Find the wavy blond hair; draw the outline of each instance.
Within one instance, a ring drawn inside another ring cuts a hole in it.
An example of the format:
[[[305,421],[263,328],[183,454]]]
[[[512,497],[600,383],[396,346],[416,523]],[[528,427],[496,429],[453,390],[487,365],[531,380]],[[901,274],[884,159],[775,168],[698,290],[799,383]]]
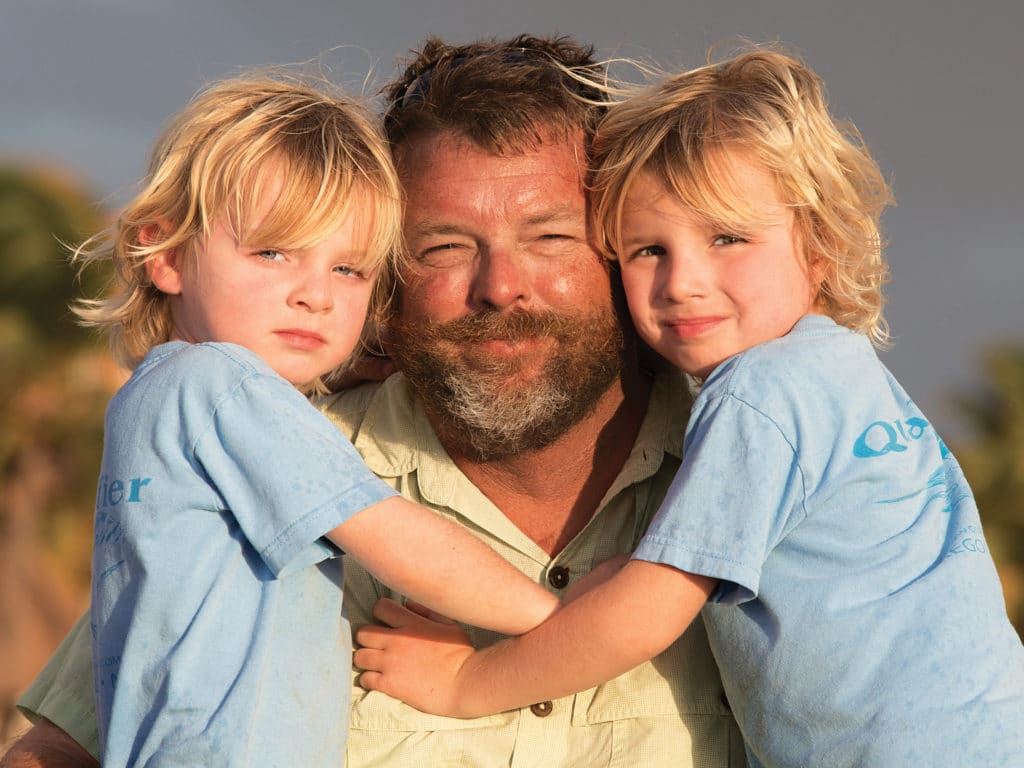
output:
[[[613,259],[620,239],[623,204],[632,184],[640,173],[650,173],[685,205],[713,224],[739,233],[756,222],[757,214],[741,197],[723,168],[726,153],[737,152],[765,168],[773,176],[782,200],[793,212],[796,232],[805,254],[820,257],[825,273],[817,298],[826,312],[840,324],[867,335],[879,347],[888,341],[888,328],[882,313],[885,301],[882,288],[889,278],[879,226],[880,215],[891,201],[889,187],[853,125],[836,122],[829,114],[822,79],[795,58],[770,50],[753,50],[680,74],[667,76],[655,85],[639,88],[611,108],[596,129],[592,149],[591,205],[600,246]]]
[[[381,272],[398,251],[401,232],[401,192],[388,149],[370,112],[362,104],[319,81],[301,80],[283,72],[262,72],[215,82],[200,92],[170,123],[155,145],[141,192],[123,210],[115,226],[80,245],[72,257],[84,269],[94,262],[110,260],[114,274],[110,291],[101,299],[82,299],[72,307],[82,324],[106,330],[116,361],[132,370],[152,347],[171,338],[172,328],[168,297],[152,284],[145,265],[159,253],[177,249],[194,261],[196,239],[209,233],[215,221],[224,216],[239,241],[271,242],[282,248],[303,248],[315,244],[334,231],[350,207],[371,199],[374,213],[370,248],[359,270]],[[278,178],[282,186],[272,211],[255,227],[250,217],[265,190]],[[371,305],[380,313],[387,298],[380,282]]]

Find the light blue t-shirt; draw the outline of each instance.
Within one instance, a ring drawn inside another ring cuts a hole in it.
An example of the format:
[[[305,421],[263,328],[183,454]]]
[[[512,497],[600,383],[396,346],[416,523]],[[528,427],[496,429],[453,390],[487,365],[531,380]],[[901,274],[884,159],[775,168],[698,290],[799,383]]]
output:
[[[351,642],[349,625],[342,613],[342,568],[338,550],[320,537],[357,512],[395,493],[368,470],[349,442],[303,396],[252,353],[236,345],[169,343],[153,349],[110,403],[106,416],[104,455],[97,495],[92,588],[93,654],[103,766],[145,765],[240,766],[338,766],[343,764],[348,717]]]
[[[680,471],[634,557],[723,580],[702,612],[726,691],[745,738],[751,766],[892,766],[1024,766],[1024,647],[1007,619],[1000,584],[985,542],[975,503],[959,466],[929,424],[879,360],[867,340],[821,316],[807,316],[786,336],[726,360],[705,382],[691,412]]]

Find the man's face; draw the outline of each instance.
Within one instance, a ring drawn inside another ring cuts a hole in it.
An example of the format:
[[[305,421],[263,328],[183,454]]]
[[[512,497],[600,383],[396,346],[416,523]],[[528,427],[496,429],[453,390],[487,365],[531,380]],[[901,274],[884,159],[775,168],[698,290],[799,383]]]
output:
[[[613,307],[607,267],[588,243],[585,202],[578,159],[583,157],[581,141],[568,141],[549,134],[534,151],[510,156],[495,155],[456,135],[442,133],[416,139],[398,150],[398,164],[406,195],[405,235],[408,252],[392,334],[395,357],[432,416],[445,443],[481,459],[499,458],[550,444],[591,410],[621,369],[622,336]]]

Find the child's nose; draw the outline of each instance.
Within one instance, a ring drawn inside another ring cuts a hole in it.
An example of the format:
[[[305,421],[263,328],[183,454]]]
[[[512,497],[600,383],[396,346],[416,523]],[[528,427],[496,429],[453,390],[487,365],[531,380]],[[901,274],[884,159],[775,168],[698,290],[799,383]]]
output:
[[[664,298],[670,301],[679,302],[706,294],[708,285],[708,272],[706,263],[699,253],[687,251],[672,251],[663,262],[663,271],[661,283],[661,292]]]
[[[294,306],[304,308],[309,311],[318,313],[328,311],[333,308],[333,296],[328,281],[321,276],[307,275],[304,279],[299,281],[293,289],[290,298],[290,303]]]

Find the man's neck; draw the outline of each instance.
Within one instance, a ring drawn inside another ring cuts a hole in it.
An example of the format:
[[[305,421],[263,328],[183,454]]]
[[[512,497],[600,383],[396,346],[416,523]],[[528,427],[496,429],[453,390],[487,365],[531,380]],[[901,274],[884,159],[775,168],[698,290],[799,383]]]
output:
[[[440,440],[455,463],[472,483],[500,509],[505,516],[542,549],[552,555],[557,554],[579,533],[595,513],[600,502],[626,462],[643,422],[651,389],[651,380],[633,368],[602,395],[593,411],[550,446],[499,460],[481,461],[455,450],[439,435]]]

